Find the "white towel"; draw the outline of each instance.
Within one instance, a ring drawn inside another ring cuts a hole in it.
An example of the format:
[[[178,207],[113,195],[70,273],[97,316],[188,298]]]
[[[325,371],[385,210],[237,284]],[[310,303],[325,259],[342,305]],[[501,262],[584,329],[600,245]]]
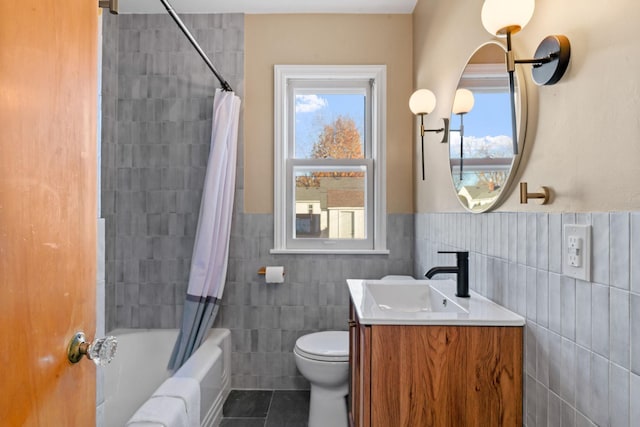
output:
[[[152,396],[139,408],[129,420],[125,426],[132,427],[189,427],[188,419],[185,405],[183,400],[179,398],[158,396]]]
[[[171,377],[159,386],[157,390],[153,393],[153,397],[168,397],[180,399],[184,402],[188,420],[188,427],[200,427],[200,407],[201,395],[200,384],[196,379],[187,377]]]

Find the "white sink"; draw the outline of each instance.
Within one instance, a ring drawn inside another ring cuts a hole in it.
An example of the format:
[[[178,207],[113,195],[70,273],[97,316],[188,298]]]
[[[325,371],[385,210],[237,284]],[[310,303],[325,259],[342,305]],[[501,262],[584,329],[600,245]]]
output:
[[[447,313],[468,313],[466,310],[430,286],[422,281],[415,283],[411,281],[377,281],[373,280],[371,281],[366,281],[364,285],[366,291],[381,310],[404,313],[432,312]]]
[[[382,278],[382,280],[352,279],[347,280],[350,296],[358,319],[361,324],[374,325],[459,325],[482,326],[524,326],[524,318],[472,291],[470,298],[461,298],[456,296],[456,282],[452,280],[404,280],[398,276]]]

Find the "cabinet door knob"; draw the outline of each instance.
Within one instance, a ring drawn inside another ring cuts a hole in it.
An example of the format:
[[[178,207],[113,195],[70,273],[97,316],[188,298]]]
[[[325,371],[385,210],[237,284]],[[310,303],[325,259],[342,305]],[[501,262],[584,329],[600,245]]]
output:
[[[84,355],[98,366],[105,366],[110,363],[115,355],[117,348],[117,338],[113,336],[98,338],[91,342],[87,342],[83,332],[77,332],[70,342],[68,349],[68,360],[72,363],[76,363],[80,361]]]
[[[357,324],[357,322],[353,320],[348,320],[348,324],[350,328],[355,327]]]

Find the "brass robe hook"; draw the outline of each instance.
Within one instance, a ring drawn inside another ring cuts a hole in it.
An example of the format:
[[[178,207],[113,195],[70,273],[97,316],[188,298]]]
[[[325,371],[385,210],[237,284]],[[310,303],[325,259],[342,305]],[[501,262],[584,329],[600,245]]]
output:
[[[550,192],[548,188],[544,186],[541,187],[540,192],[534,193],[528,193],[528,187],[527,182],[520,182],[520,204],[527,204],[529,199],[542,199],[541,204],[547,204],[550,196]]]

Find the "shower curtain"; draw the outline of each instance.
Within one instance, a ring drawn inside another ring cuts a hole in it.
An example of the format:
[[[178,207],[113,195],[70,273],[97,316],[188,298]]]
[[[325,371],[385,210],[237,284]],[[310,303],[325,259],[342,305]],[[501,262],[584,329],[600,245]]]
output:
[[[240,99],[232,92],[227,92],[217,89],[214,99],[213,118],[210,150],[190,270],[189,280],[183,313],[182,326],[169,363],[169,369],[178,369],[200,345],[214,321],[217,314],[225,283],[234,198],[236,171],[237,145]]]

